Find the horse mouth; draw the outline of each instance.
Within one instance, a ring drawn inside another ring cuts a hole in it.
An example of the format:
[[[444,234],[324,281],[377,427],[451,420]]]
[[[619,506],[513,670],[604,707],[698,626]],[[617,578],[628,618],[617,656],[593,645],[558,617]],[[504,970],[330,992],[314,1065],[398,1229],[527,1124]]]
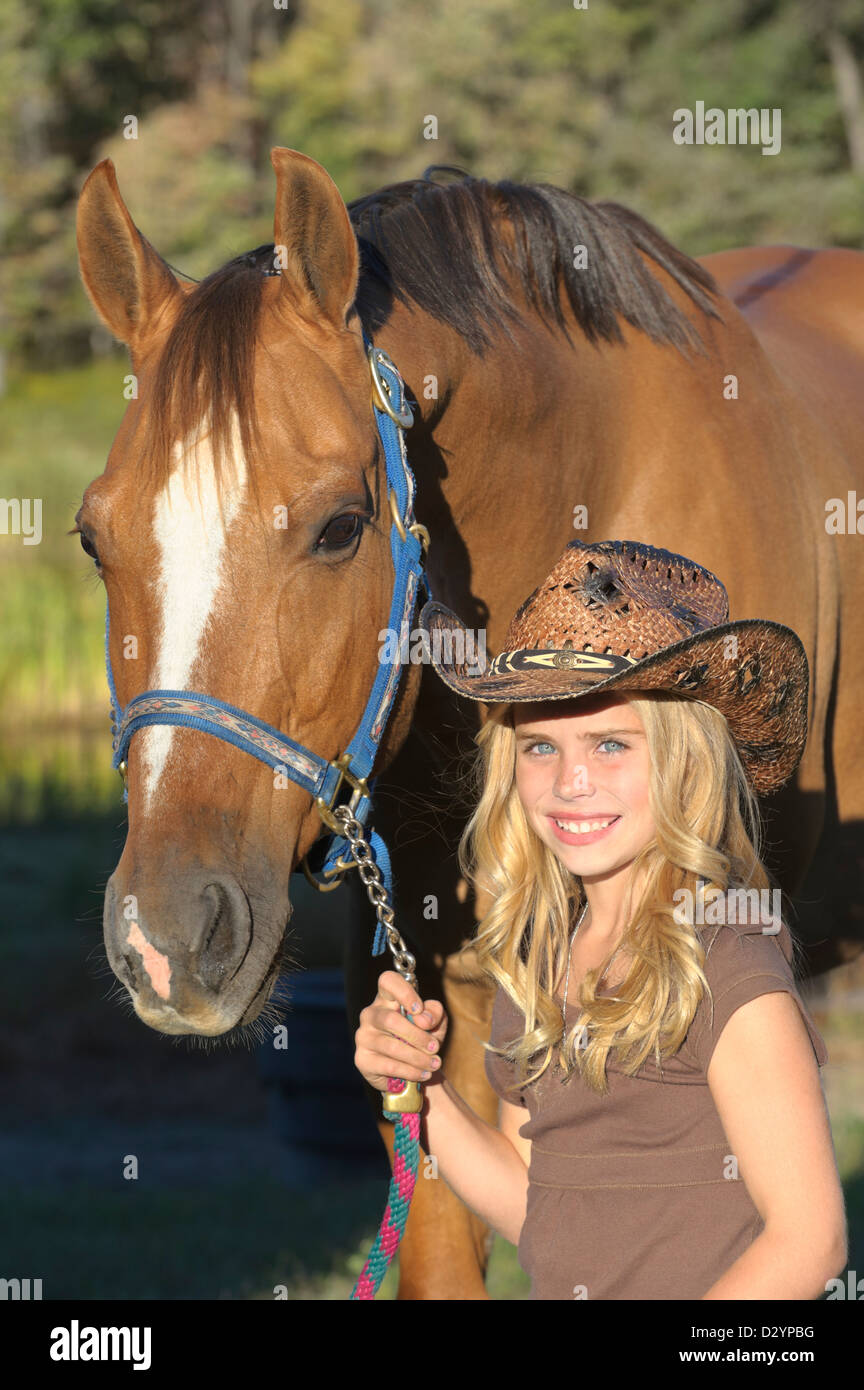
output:
[[[143,1004],[138,996],[133,995],[133,1004],[137,1015],[146,1025],[163,1034],[214,1037],[241,1032],[247,1025],[254,1023],[266,1006],[282,967],[281,953],[277,952],[262,982],[251,999],[238,1017],[228,1018],[213,1007],[204,1006],[184,1015],[167,1003],[155,1009],[148,1004]]]
[[[278,952],[276,957],[268,971],[261,985],[243,1013],[235,1026],[243,1026],[253,1022],[263,1010],[271,994],[277,978],[280,972],[280,958]]]

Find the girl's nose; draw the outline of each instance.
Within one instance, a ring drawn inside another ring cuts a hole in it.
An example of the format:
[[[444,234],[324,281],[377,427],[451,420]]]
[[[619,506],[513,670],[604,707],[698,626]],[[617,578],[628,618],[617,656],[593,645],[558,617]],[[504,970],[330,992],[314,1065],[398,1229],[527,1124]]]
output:
[[[555,784],[555,790],[563,799],[578,793],[591,792],[593,788],[589,780],[587,766],[583,763],[574,763],[560,768]]]

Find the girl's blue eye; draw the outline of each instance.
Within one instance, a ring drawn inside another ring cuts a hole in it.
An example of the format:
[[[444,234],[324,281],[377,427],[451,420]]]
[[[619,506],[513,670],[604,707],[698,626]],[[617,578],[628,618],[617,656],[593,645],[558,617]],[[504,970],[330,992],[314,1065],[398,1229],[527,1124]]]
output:
[[[525,752],[532,753],[537,749],[543,747],[553,748],[552,744],[544,740],[538,740],[526,746]],[[598,747],[603,748],[610,744],[616,745],[616,749],[626,750],[628,746],[619,740],[612,738],[608,738],[600,743]]]

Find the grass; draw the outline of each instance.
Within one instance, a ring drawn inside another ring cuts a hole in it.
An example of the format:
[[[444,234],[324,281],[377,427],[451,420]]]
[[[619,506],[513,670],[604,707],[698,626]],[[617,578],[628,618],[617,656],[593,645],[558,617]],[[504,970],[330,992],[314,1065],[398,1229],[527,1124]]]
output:
[[[74,817],[115,812],[117,821],[126,821],[119,774],[112,768],[110,722],[105,710],[101,729],[44,729],[3,731],[0,736],[0,825],[37,823],[47,817]]]
[[[158,1299],[347,1301],[368,1254],[386,1197],[386,1186],[374,1180],[348,1186],[339,1183],[299,1195],[272,1178],[164,1192],[140,1191],[141,1183],[124,1182],[118,1175],[110,1192],[87,1184],[65,1184],[61,1192],[13,1187],[0,1197],[4,1269],[22,1272],[18,1277],[42,1278],[44,1299]],[[524,1299],[529,1282],[516,1261],[516,1250],[506,1242],[496,1240],[487,1286],[492,1299]],[[398,1284],[398,1259],[387,1272],[376,1299],[394,1300]]]
[[[0,492],[6,498],[40,498],[42,503],[42,539],[39,545],[24,545],[21,536],[0,536],[0,589],[3,595],[3,641],[0,645],[0,823],[32,823],[46,815],[83,815],[117,808],[119,780],[111,768],[109,701],[104,664],[104,591],[76,536],[67,535],[87,484],[101,473],[125,408],[122,380],[130,368],[125,353],[100,359],[82,368],[13,377],[0,406]]]
[[[44,1299],[248,1299],[273,1300],[277,1288],[290,1300],[347,1299],[368,1252],[385,1192],[373,1181],[347,1191],[341,1185],[297,1195],[274,1179],[166,1191],[141,1191],[143,1182],[124,1182],[118,1171],[113,1192],[86,1184],[65,1184],[61,1192],[14,1188],[0,1199],[4,1268],[42,1279]],[[378,1298],[393,1297],[399,1276],[395,1269],[389,1270]]]
[[[26,725],[88,721],[104,717],[109,706],[103,666],[104,592],[76,537],[67,536],[87,484],[104,470],[107,455],[124,411],[123,378],[130,369],[125,355],[105,358],[78,369],[13,377],[0,406],[0,493],[5,498],[42,499],[42,539],[38,545],[24,545],[22,536],[0,536],[0,583],[2,587],[4,640],[0,649],[0,722],[6,730]]]

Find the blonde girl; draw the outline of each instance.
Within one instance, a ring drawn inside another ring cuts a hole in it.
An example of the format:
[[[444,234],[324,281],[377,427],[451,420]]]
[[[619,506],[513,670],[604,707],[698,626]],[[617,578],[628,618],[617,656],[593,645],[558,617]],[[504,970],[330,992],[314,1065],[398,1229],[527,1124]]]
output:
[[[712,573],[680,556],[639,542],[573,543],[511,621],[504,649],[481,674],[441,655],[441,635],[460,636],[459,618],[435,601],[420,614],[436,670],[452,689],[491,705],[478,742],[477,804],[459,847],[461,869],[488,906],[472,946],[496,988],[485,1073],[500,1099],[498,1127],[485,1123],[445,1078],[440,1059],[449,1021],[439,1000],[420,1000],[399,973],[386,970],[355,1034],[355,1065],[372,1087],[385,1091],[389,1075],[425,1081],[421,1144],[460,1199],[517,1248],[535,1300],[816,1299],[848,1258],[845,1211],[819,1071],[828,1054],[797,989],[795,948],[779,897],[761,862],[758,793],[773,791],[794,773],[806,739],[808,666],[799,638],[767,619],[729,622],[727,592]]]

